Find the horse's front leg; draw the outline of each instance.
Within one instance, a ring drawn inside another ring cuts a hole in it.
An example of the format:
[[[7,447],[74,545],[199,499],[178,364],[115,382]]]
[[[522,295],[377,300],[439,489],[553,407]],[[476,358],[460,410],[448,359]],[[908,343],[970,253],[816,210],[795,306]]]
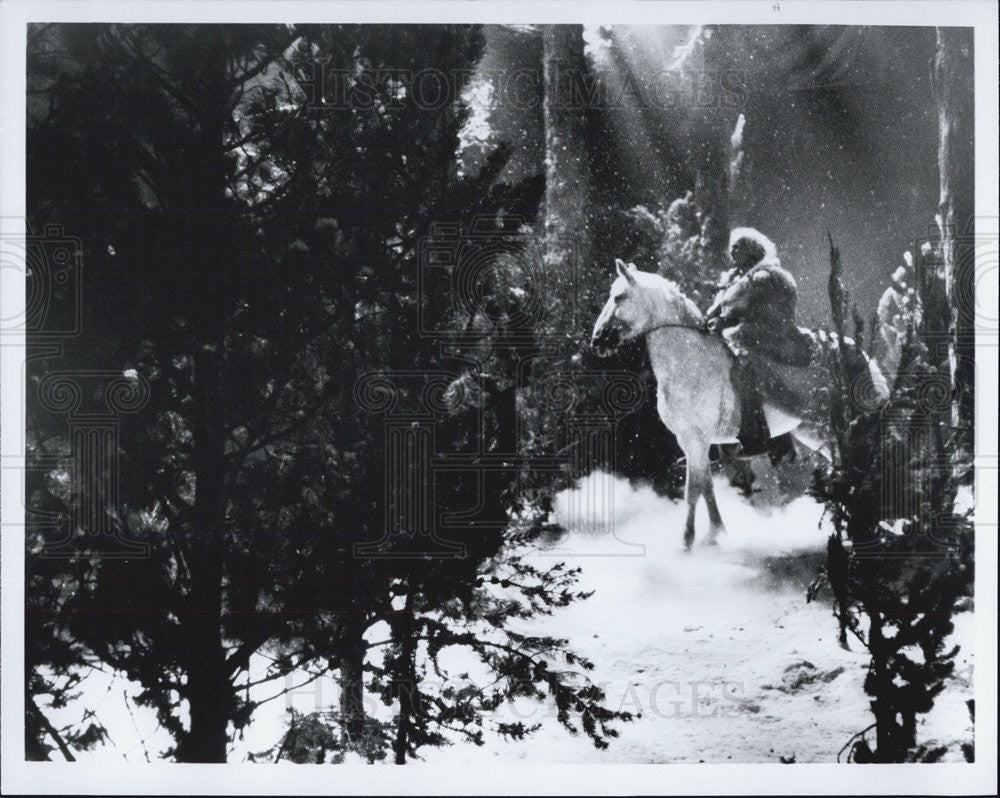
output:
[[[690,551],[695,537],[695,517],[697,504],[701,494],[701,482],[692,472],[692,466],[688,464],[687,469],[685,495],[688,509],[684,537],[685,548]]]
[[[718,537],[720,533],[725,533],[725,528],[716,500],[710,462],[706,469],[704,488],[703,492],[708,510],[710,522],[710,529],[709,536],[706,541],[709,545],[716,545]]]
[[[698,501],[708,491],[712,490],[710,466],[708,458],[708,446],[701,443],[690,442],[684,449],[686,458],[686,477],[685,496],[687,504],[687,515],[684,538],[686,549],[690,550],[695,537],[695,518]],[[718,511],[716,506],[715,512],[717,516]],[[714,494],[712,503],[714,506]]]

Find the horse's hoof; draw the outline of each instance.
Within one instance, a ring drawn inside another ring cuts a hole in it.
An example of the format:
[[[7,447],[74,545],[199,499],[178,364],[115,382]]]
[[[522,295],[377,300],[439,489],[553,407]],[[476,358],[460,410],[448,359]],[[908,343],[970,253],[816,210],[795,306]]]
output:
[[[720,525],[711,528],[709,535],[704,541],[704,545],[711,546],[718,546],[720,536],[726,535],[727,531],[725,527]]]

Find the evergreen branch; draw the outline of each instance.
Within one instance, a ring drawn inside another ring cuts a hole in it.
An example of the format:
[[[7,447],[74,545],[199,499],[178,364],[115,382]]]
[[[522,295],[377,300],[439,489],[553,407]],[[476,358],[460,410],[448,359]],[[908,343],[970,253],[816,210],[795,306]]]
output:
[[[76,759],[69,747],[58,731],[36,704],[33,697],[28,696],[26,708],[29,713],[35,716],[43,728],[56,744],[60,751],[68,762],[75,762]]]

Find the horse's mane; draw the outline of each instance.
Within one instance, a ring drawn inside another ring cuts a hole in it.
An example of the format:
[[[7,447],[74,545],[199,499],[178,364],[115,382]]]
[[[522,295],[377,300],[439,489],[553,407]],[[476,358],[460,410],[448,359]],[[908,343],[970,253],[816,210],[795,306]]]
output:
[[[694,326],[701,326],[704,322],[704,317],[702,313],[692,300],[686,296],[677,283],[665,277],[661,277],[665,289],[664,293],[674,305],[680,323],[690,324]]]

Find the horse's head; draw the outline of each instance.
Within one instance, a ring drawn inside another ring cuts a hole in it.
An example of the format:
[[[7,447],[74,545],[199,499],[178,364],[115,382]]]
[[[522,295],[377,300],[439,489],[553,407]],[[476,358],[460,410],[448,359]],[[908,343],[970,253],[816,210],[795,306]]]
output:
[[[617,277],[612,285],[609,297],[595,324],[591,342],[597,354],[602,357],[610,355],[624,342],[644,334],[655,327],[657,316],[657,291],[649,279],[657,276],[638,271],[634,264],[627,264],[616,258]]]

